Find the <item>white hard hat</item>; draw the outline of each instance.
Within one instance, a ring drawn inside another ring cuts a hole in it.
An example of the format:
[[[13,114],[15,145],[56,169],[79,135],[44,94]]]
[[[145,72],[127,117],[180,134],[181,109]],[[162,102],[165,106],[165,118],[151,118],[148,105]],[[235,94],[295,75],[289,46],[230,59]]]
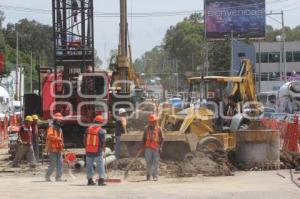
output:
[[[128,112],[123,108],[120,108],[118,112],[120,114]]]

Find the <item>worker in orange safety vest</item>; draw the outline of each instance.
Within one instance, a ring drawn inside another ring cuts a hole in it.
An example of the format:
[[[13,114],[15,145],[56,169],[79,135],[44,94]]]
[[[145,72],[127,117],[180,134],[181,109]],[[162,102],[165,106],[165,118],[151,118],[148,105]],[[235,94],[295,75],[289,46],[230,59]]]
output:
[[[18,167],[21,161],[25,156],[30,165],[30,167],[36,167],[37,163],[32,145],[32,131],[31,124],[33,121],[32,117],[30,116],[26,116],[25,121],[25,122],[20,128],[18,140],[17,150],[16,151],[16,155],[13,161],[12,166],[14,167]]]
[[[105,169],[103,156],[105,155],[105,136],[106,132],[102,127],[103,122],[104,124],[104,119],[101,115],[97,115],[94,120],[94,124],[87,128],[84,139],[86,154],[86,173],[88,181],[87,185],[94,185],[96,184],[93,179],[93,165],[96,160],[96,170],[99,176],[98,183],[99,186],[105,186],[104,180],[105,176]]]
[[[56,181],[66,181],[62,179],[63,159],[62,155],[63,153],[64,145],[62,128],[62,123],[63,117],[61,113],[55,113],[52,124],[50,126],[47,131],[46,145],[46,149],[49,153],[49,164],[47,172],[45,177],[46,181],[51,181],[51,176],[55,169],[56,169]]]
[[[153,179],[155,181],[159,180],[158,179],[159,171],[159,167],[160,155],[162,151],[163,147],[163,134],[160,128],[157,124],[157,117],[153,114],[151,114],[148,118],[148,126],[145,128],[143,138],[143,142],[145,150],[145,158],[147,166],[147,180],[150,180],[151,175]]]

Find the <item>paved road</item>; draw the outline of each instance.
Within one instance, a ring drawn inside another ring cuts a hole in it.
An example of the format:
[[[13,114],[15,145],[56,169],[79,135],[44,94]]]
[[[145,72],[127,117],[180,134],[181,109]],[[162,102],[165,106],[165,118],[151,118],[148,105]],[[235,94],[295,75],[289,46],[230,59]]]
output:
[[[192,198],[214,199],[219,198],[225,199],[229,198],[244,199],[300,199],[300,189],[292,183],[289,176],[289,171],[250,172],[237,172],[233,177],[213,177],[175,178],[160,178],[159,182],[145,181],[143,176],[128,177],[128,181],[124,181],[119,184],[109,184],[109,186],[103,187],[94,186],[90,187],[85,186],[86,181],[83,174],[77,174],[76,179],[58,183],[54,182],[44,182],[42,174],[33,177],[17,176],[14,174],[0,174],[0,198],[3,199],[91,199],[115,199],[146,199],[159,198],[166,199],[170,198],[179,199],[183,198],[187,199]],[[279,172],[281,176],[277,175]],[[299,173],[297,177],[300,177]]]

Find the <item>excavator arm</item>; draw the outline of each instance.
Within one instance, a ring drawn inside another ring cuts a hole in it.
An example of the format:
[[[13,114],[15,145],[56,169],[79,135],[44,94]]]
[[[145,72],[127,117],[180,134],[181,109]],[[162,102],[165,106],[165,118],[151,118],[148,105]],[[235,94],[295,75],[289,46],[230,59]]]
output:
[[[255,101],[257,101],[256,91],[255,88],[255,84],[253,78],[253,68],[250,60],[246,59],[242,61],[242,65],[240,69],[239,75],[242,79],[242,82],[240,83],[234,83],[232,88],[231,95],[231,96],[235,96],[240,95],[243,99],[244,102]]]

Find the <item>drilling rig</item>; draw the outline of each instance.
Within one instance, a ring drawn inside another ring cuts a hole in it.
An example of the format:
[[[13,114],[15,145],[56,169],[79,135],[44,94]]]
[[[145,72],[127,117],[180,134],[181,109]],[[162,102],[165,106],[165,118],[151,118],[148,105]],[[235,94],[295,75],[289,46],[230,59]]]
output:
[[[121,100],[126,101],[135,102],[139,102],[143,99],[141,98],[142,90],[140,89],[141,83],[141,79],[137,73],[134,67],[132,59],[132,52],[130,42],[129,43],[128,25],[127,4],[127,0],[120,0],[120,31],[119,35],[120,37],[119,42],[118,51],[117,55],[113,56],[111,59],[110,68],[113,72],[112,77],[112,82],[114,83],[114,87],[117,94],[114,99],[117,101]]]
[[[114,127],[115,112],[119,108],[127,108],[141,99],[139,94],[142,90],[139,87],[139,78],[134,69],[131,56],[131,48],[128,41],[127,6],[126,0],[120,0],[120,41],[118,53],[110,67],[113,71],[111,76],[109,72],[95,68],[94,58],[95,54],[94,39],[94,7],[93,0],[52,0],[54,61],[54,67],[38,67],[41,83],[40,81],[39,97],[41,104],[41,114],[44,119],[50,119],[53,114],[60,111],[64,116],[64,124],[63,129],[65,136],[66,147],[75,148],[83,147],[83,138],[85,130],[93,121],[94,117],[99,114],[103,115],[107,119],[106,128],[111,131]],[[37,105],[32,103],[28,109],[34,109]]]

